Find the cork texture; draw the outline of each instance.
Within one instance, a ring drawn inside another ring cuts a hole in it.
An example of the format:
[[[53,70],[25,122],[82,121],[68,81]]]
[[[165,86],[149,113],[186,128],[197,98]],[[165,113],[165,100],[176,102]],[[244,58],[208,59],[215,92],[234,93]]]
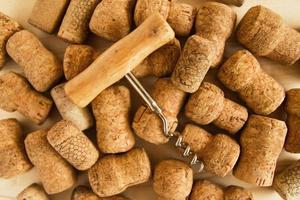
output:
[[[92,190],[85,186],[77,186],[73,191],[72,195],[71,200],[128,200],[130,199],[120,196],[116,196],[106,197],[102,198],[97,196],[96,194],[92,192]]]
[[[24,146],[23,139],[24,141],[24,136],[22,132],[22,128],[16,119],[4,119],[0,121],[0,158],[1,156],[0,163],[0,178],[8,179],[24,173],[32,168],[32,166],[27,157]]]
[[[247,190],[241,187],[235,186],[228,186],[225,190],[224,200],[254,200],[254,199],[251,193]]]
[[[226,4],[231,4],[239,7],[243,5],[245,1],[246,0],[219,0],[222,2]]]
[[[39,185],[35,183],[36,184],[33,184],[24,189],[17,197],[17,200],[49,200],[49,199],[43,188]]]
[[[98,160],[98,161],[88,172],[89,181],[94,192],[100,197],[106,197],[115,195],[119,194],[124,191],[128,187],[140,184],[148,181],[151,175],[151,168],[149,159],[144,149],[136,148],[124,154],[116,155],[109,155],[102,158]]]
[[[200,180],[196,182],[195,181],[190,198],[192,200],[223,200],[224,198],[224,192],[222,187],[211,182],[207,180]]]
[[[103,91],[93,100],[92,105],[93,112],[96,120],[97,132],[97,140],[98,146],[101,151],[105,153],[118,153],[125,152],[129,150],[135,145],[135,141],[132,130],[130,124],[129,117],[131,106],[131,99],[130,92],[128,88],[124,86],[111,86]]]

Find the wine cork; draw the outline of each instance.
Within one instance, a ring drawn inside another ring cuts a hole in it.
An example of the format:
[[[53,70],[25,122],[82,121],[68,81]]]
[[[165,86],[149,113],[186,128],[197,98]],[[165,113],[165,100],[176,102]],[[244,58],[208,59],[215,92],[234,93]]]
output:
[[[226,40],[230,37],[235,27],[236,18],[236,14],[233,9],[226,5],[221,3],[215,2],[206,2],[201,5],[198,11],[195,22],[196,34],[203,38],[210,40],[214,43],[216,53],[212,61],[212,68],[218,67],[222,60],[224,52],[225,44]]]
[[[52,85],[60,79],[63,74],[62,64],[55,55],[44,47],[44,46],[36,36],[27,30],[23,30],[18,32],[11,36],[7,43],[6,48],[8,53],[13,60],[24,69],[25,76],[31,84],[36,90],[40,92],[44,92],[48,90]]]
[[[7,179],[14,177],[23,173],[31,169],[32,166],[28,159],[25,151],[23,141],[25,136],[22,134],[22,130],[20,125],[16,119],[4,119],[0,121],[0,155],[1,159],[0,164],[0,177]]]
[[[49,99],[38,93],[32,89],[26,79],[20,75],[13,72],[10,72],[6,74],[0,75],[0,107],[4,110],[8,112],[12,112],[17,111],[36,124],[40,124],[44,122],[47,118],[51,109],[52,105],[52,100]]]
[[[88,172],[89,181],[93,190],[98,196],[102,197],[106,197],[115,195],[119,194],[124,191],[128,187],[140,184],[148,181],[151,175],[151,168],[149,159],[144,149],[136,148],[124,154],[118,155],[109,155],[102,158],[91,168]]]
[[[183,106],[186,94],[182,91],[178,89],[171,83],[170,79],[166,78],[161,78],[156,81],[154,85],[151,93],[153,98],[161,109],[167,119],[169,123],[168,131],[174,132],[178,124],[177,116],[180,111],[181,107]],[[170,140],[163,134],[163,125],[161,119],[153,112],[149,108],[145,106],[141,106],[137,111],[135,115],[133,120],[132,127],[136,134],[143,139],[151,143],[160,144],[166,143]]]
[[[93,191],[87,187],[83,186],[77,186],[73,191],[72,195],[71,200],[130,200],[126,198],[121,196],[114,196],[103,198],[98,197],[95,193],[91,192]]]
[[[28,20],[28,23],[44,31],[49,33],[53,33],[57,28],[61,22],[63,15],[64,15],[68,5],[69,5],[70,0],[36,0],[36,1],[31,12],[30,16]]]
[[[28,134],[25,140],[25,145],[26,151],[30,160],[37,169],[39,176],[45,190],[49,194],[54,194],[62,192],[72,187],[76,182],[76,174],[74,169],[51,147],[47,140],[47,130],[39,130],[32,133]]]
[[[248,183],[254,184],[260,186],[271,186],[273,181],[274,174],[277,160],[281,151],[283,147],[286,135],[287,130],[286,126],[284,122],[279,120],[267,117],[256,115],[251,115],[248,121],[246,126],[241,135],[240,141],[241,147],[241,156],[239,161],[233,173],[235,177]]]
[[[70,121],[77,127],[81,130],[85,130],[93,126],[93,119],[92,115],[87,107],[83,108],[79,107],[72,102],[66,95],[64,89],[64,84],[60,84],[52,89],[51,92],[51,96],[54,101],[59,112],[63,119]]]
[[[234,5],[238,7],[240,7],[244,4],[245,0],[220,0],[218,1],[222,2],[226,4],[230,4]]]
[[[109,0],[102,0],[98,5],[95,10],[92,16],[91,20],[89,24],[90,30],[95,34],[107,40],[115,42],[119,40],[129,34],[132,28],[134,8],[136,0],[121,0],[117,1]]]
[[[18,22],[17,22],[13,19],[5,15],[4,13],[0,12],[0,52],[0,69],[3,67],[7,59],[6,44],[8,39],[16,32],[21,30],[22,28]]]
[[[33,184],[24,189],[17,197],[17,200],[49,200],[49,199],[43,188],[39,185],[35,183],[36,184]]]
[[[125,152],[129,150],[133,147],[135,143],[135,139],[133,135],[133,132],[130,126],[129,118],[129,114],[131,106],[131,101],[130,92],[128,88],[124,86],[111,86],[103,91],[93,100],[92,105],[93,112],[96,120],[97,132],[97,140],[98,146],[101,151],[105,153],[118,153]]]
[[[194,184],[190,198],[192,200],[223,200],[224,198],[224,192],[222,187],[211,182],[207,180],[199,180]]]
[[[240,50],[233,54],[221,67],[218,73],[218,77],[225,86],[234,91],[238,92],[240,96],[253,111],[258,114],[263,115],[267,115],[273,112],[280,106],[283,101],[285,96],[284,88],[277,81],[267,74],[261,69],[259,64],[253,55],[249,51],[245,50]]]
[[[154,178],[153,187],[154,191],[158,194],[160,198],[172,200],[185,200],[189,195],[191,191],[193,183],[193,172],[191,168],[187,165],[181,161],[175,160],[164,160],[159,163],[155,168],[154,173]]]
[[[69,42],[74,43],[83,43],[87,36],[89,32],[89,22],[96,7],[100,1],[101,0],[71,0],[64,17],[61,25],[59,29],[58,36],[63,39]]]
[[[296,200],[300,198],[300,171],[300,161],[298,160],[280,173],[275,176],[273,184],[273,188],[277,191],[282,198],[288,200]]]
[[[98,151],[93,144],[84,133],[79,130],[71,121],[62,120],[53,125],[52,128],[48,131],[47,135],[47,139],[50,145],[64,158],[73,166],[77,169],[83,171],[88,169],[92,167],[98,159],[99,155]]]
[[[225,190],[224,196],[224,200],[254,200],[254,199],[251,193],[247,190],[241,187],[235,186],[228,186]]]
[[[208,40],[207,40],[196,35],[192,35],[187,41],[185,45],[182,53],[177,63],[171,78],[173,84],[177,87],[185,92],[193,93],[198,90],[199,87],[210,67],[215,54],[214,44]]]

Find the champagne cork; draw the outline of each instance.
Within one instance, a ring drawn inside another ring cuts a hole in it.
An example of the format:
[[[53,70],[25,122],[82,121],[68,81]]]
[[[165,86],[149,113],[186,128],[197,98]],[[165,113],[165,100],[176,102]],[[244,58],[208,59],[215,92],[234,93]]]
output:
[[[131,127],[130,128],[129,114],[131,106],[131,101],[130,92],[128,88],[124,86],[111,86],[103,91],[93,100],[92,105],[93,112],[96,120],[97,132],[97,140],[98,146],[101,151],[105,153],[118,153],[125,152],[134,147],[135,141]]]
[[[17,197],[17,200],[49,200],[49,199],[43,188],[39,185],[35,183],[36,184],[33,184],[24,189]]]
[[[254,200],[254,199],[251,193],[247,190],[241,187],[235,186],[229,186],[225,189],[224,198],[225,196],[224,200]]]
[[[170,79],[166,78],[161,78],[156,81],[153,87],[151,94],[153,98],[161,109],[164,114],[168,120],[169,124],[168,130],[171,132],[175,131],[178,124],[177,116],[180,111],[181,107],[183,106],[186,95],[184,92],[178,89],[171,83]],[[163,125],[161,119],[149,108],[145,106],[141,106],[137,111],[135,115],[133,120],[132,127],[136,134],[143,139],[151,143],[160,144],[166,143],[170,140],[163,134]]]
[[[271,186],[273,181],[274,174],[277,160],[281,151],[283,147],[286,135],[287,130],[286,126],[284,122],[279,120],[267,117],[256,115],[251,115],[248,121],[246,126],[241,135],[240,141],[241,147],[241,156],[237,165],[233,173],[235,177],[248,183],[254,184],[258,186]]]
[[[62,64],[55,55],[44,47],[44,46],[36,36],[27,30],[23,30],[18,32],[11,36],[7,43],[6,48],[9,55],[15,62],[23,68],[26,77],[31,84],[36,90],[40,92],[44,92],[48,90],[51,86],[60,79],[63,74]]]
[[[30,160],[37,169],[39,176],[45,190],[49,194],[54,194],[62,192],[72,187],[76,182],[76,174],[74,169],[51,147],[47,140],[47,130],[39,130],[32,133],[28,134],[25,140],[25,145],[26,151]]]
[[[77,186],[73,191],[72,195],[71,200],[130,200],[126,198],[121,196],[114,196],[102,198],[98,197],[95,193],[91,192],[93,191],[87,187],[83,186]]]
[[[24,135],[22,134],[22,130],[20,125],[16,119],[5,119],[0,121],[0,158],[1,156],[0,164],[0,178],[8,179],[24,173],[32,168],[32,166],[28,159],[25,151],[24,146],[23,139],[24,141]]]
[[[115,195],[119,194],[131,186],[137,185],[148,181],[151,175],[151,168],[149,159],[144,149],[136,148],[124,154],[116,155],[109,155],[102,158],[91,168],[88,172],[89,181],[94,192],[100,197],[106,197]]]
[[[222,187],[207,180],[199,180],[194,184],[191,195],[190,196],[190,200],[224,200],[224,192]]]

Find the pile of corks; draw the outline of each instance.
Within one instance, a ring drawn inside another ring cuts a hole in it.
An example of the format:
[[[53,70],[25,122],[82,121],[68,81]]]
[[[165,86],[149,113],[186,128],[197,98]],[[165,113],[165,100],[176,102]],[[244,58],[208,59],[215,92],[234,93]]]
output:
[[[58,36],[71,44],[65,51],[63,62],[59,60],[55,54],[47,49],[35,35],[21,26],[18,22],[0,12],[0,68],[4,66],[8,54],[23,70],[24,75],[11,72],[0,75],[0,108],[8,112],[17,111],[36,124],[42,124],[48,117],[54,103],[62,118],[59,122],[46,129],[42,129],[26,134],[22,130],[22,125],[15,119],[4,119],[0,121],[0,177],[8,179],[26,172],[35,166],[42,184],[33,184],[18,195],[18,199],[48,200],[50,195],[66,191],[76,185],[78,171],[87,171],[90,188],[85,186],[78,186],[73,191],[72,200],[118,200],[129,199],[119,195],[127,188],[146,182],[153,178],[153,188],[160,200],[246,200],[253,199],[252,194],[246,189],[236,186],[223,187],[207,180],[193,180],[193,172],[190,166],[182,161],[172,159],[162,161],[151,170],[151,163],[145,149],[135,147],[135,135],[153,144],[166,144],[170,139],[164,135],[160,118],[147,107],[143,105],[138,108],[131,123],[130,115],[132,102],[129,89],[119,83],[115,84],[101,92],[91,103],[92,114],[89,107],[83,108],[77,106],[65,95],[64,82],[73,78],[86,69],[101,53],[91,46],[83,44],[90,31],[100,37],[113,42],[121,40],[153,13],[159,13],[169,24],[181,40],[187,39],[182,48],[179,40],[175,39],[154,52],[131,72],[139,78],[153,76],[158,78],[152,87],[151,95],[160,107],[170,123],[169,132],[175,131],[179,123],[178,116],[181,110],[189,120],[181,131],[183,140],[203,162],[205,171],[222,178],[232,172],[235,177],[245,182],[262,187],[272,186],[284,199],[293,200],[300,199],[300,161],[296,162],[287,168],[275,174],[275,169],[279,155],[283,149],[292,153],[300,153],[300,89],[285,90],[282,85],[262,69],[256,57],[263,56],[286,65],[292,65],[300,59],[300,33],[288,26],[280,16],[268,8],[258,5],[249,9],[236,28],[236,14],[230,6],[217,2],[208,2],[201,4],[199,8],[169,0],[37,0],[28,21],[32,25],[48,33],[53,33],[58,29]],[[226,61],[223,57],[226,40],[233,35],[246,49],[234,52]],[[207,73],[212,67],[223,85],[229,89],[225,92],[215,84],[203,81]],[[285,109],[288,120],[284,121],[268,116],[282,105]],[[94,127],[94,120],[96,124],[97,146],[90,140],[83,131]],[[229,99],[229,90],[238,94],[244,105],[242,105]],[[211,133],[200,126],[209,124],[218,127],[221,132]],[[244,1],[236,0],[227,0],[222,2],[241,6]],[[52,99],[45,94],[49,89]]]

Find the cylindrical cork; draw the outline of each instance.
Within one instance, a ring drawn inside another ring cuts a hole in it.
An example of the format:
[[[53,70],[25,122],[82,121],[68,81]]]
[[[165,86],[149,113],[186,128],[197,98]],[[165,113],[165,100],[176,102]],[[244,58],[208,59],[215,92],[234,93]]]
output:
[[[238,27],[237,34],[238,40],[244,45],[252,52],[260,56],[265,56],[273,60],[278,61],[282,63],[291,65],[296,62],[300,57],[300,46],[298,45],[300,41],[300,33],[295,30],[284,23],[281,17],[277,14],[271,10],[265,7],[258,5],[248,10],[248,11],[241,21]]]
[[[26,79],[20,75],[13,72],[9,72],[0,76],[0,107],[4,110],[8,112],[12,112],[17,111],[35,123],[40,124],[44,122],[49,114],[52,106],[52,101],[49,99],[38,93],[32,89]]]
[[[31,84],[36,90],[40,92],[44,92],[48,90],[52,85],[60,79],[63,74],[63,69],[61,63],[55,55],[44,47],[44,46],[36,36],[27,30],[23,30],[18,32],[11,36],[7,43],[6,48],[8,53],[13,60],[23,68],[26,77]]]
[[[3,67],[7,59],[6,44],[7,40],[16,32],[22,29],[22,27],[13,19],[0,12],[0,31],[1,29],[0,36],[0,69]]]
[[[239,7],[243,5],[245,1],[246,0],[219,0],[219,1],[224,3],[227,4],[231,4]]]
[[[200,37],[196,35],[192,35],[187,41],[185,45],[182,53],[177,63],[171,78],[173,84],[180,89],[186,92],[193,93],[197,91],[200,85],[208,71],[212,63],[213,57],[214,59],[215,51],[214,46],[212,42],[206,39]]]
[[[98,160],[98,161],[88,172],[89,181],[93,190],[98,196],[103,197],[113,196],[122,192],[127,188],[131,186],[137,185],[148,181],[151,175],[151,167],[149,159],[144,149],[136,148],[124,154],[114,155],[109,155],[102,158]]]
[[[277,160],[281,151],[283,147],[286,135],[287,129],[284,121],[257,115],[252,115],[249,119],[246,126],[241,135],[240,141],[241,147],[241,156],[239,161],[234,171],[234,176],[246,182],[260,186],[271,186],[273,179]]]
[[[58,36],[69,42],[74,43],[83,43],[87,36],[89,32],[89,22],[96,7],[100,1],[101,0],[71,0],[66,13],[64,17],[61,25],[59,29]]]
[[[113,196],[104,198],[100,198],[94,193],[93,193],[91,189],[85,186],[77,186],[73,191],[72,195],[71,200],[130,200],[126,198],[121,196]]]
[[[286,97],[286,105],[285,109],[287,113],[287,122],[288,132],[286,141],[285,146],[285,150],[289,152],[296,153],[300,153],[300,102],[300,89],[292,89],[286,92],[287,99]]]
[[[225,190],[224,196],[224,200],[254,200],[254,199],[251,193],[247,190],[241,187],[235,186],[228,186]]]
[[[92,115],[87,107],[83,108],[80,107],[74,104],[66,95],[64,89],[64,84],[60,84],[52,89],[51,92],[51,96],[53,99],[59,112],[63,119],[70,121],[75,125],[81,130],[85,130],[93,126],[94,120],[92,116]]]
[[[168,43],[151,54],[139,65],[134,69],[132,71],[133,74],[138,78],[149,76],[164,77],[168,76],[172,73],[175,66],[181,53],[181,48],[179,40],[175,39]]]
[[[62,192],[68,189],[73,186],[76,182],[76,175],[75,171],[70,164],[67,163],[50,145],[47,140],[47,130],[40,130],[29,134],[25,140],[25,145],[26,151],[30,160],[33,164],[36,167],[45,190],[49,194],[54,194]]]
[[[274,79],[263,71],[261,69],[259,64],[253,55],[249,51],[245,50],[240,50],[233,54],[222,66],[219,71],[218,76],[225,86],[234,91],[238,92],[240,96],[246,103],[255,113],[263,115],[267,115],[273,112],[280,106],[284,99],[285,95],[284,88]]]
[[[198,180],[193,186],[192,192],[190,196],[190,200],[224,200],[224,192],[222,187],[207,180]]]
[[[35,183],[36,184],[33,184],[24,189],[17,197],[17,200],[49,200],[49,199],[43,188],[39,185]]]
[[[103,91],[93,100],[92,105],[93,112],[96,120],[97,132],[97,140],[98,146],[101,151],[105,153],[118,153],[125,152],[129,150],[135,145],[135,141],[131,127],[130,128],[129,114],[131,106],[131,101],[130,92],[128,88],[124,86],[111,86]]]
[[[129,34],[133,25],[133,18],[134,8],[136,0],[121,0],[117,1],[109,0],[102,0],[98,5],[95,10],[92,16],[91,20],[89,24],[90,30],[97,35],[110,41],[117,41]]]
[[[88,45],[71,45],[66,48],[66,50],[64,56],[63,64],[63,68],[64,74],[66,79],[69,80],[73,78],[88,67],[93,61],[97,58],[98,54],[94,48]]]
[[[29,18],[28,21],[30,24],[44,31],[49,33],[53,33],[61,22],[63,15],[64,15],[70,0],[36,0]]]
[[[298,160],[280,173],[276,175],[275,176],[273,184],[273,188],[277,191],[282,198],[288,200],[296,200],[300,198],[300,160]]]
[[[79,170],[86,170],[92,167],[98,159],[99,155],[98,151],[93,144],[84,133],[79,130],[72,122],[65,120],[61,120],[54,125],[47,133],[47,139],[51,146],[64,158],[74,167]]]
[[[184,92],[178,89],[172,84],[170,79],[166,78],[162,79],[158,79],[155,83],[152,90],[152,96],[166,117],[169,123],[169,131],[174,132],[178,124],[177,116],[180,111],[181,107],[183,106],[186,95]],[[138,136],[151,143],[160,144],[166,143],[170,140],[163,134],[163,125],[161,119],[146,106],[141,106],[137,111],[134,117],[134,122],[133,120],[132,126],[135,132]]]
[[[159,163],[155,168],[153,181],[153,188],[156,193],[161,197],[165,199],[174,200],[185,200],[190,193],[192,189],[193,181],[193,172],[191,168],[187,165],[181,161],[175,160],[164,160]]]
[[[0,163],[0,177],[7,179],[21,174],[27,171],[32,168],[32,166],[27,157],[25,152],[23,140],[24,140],[24,135],[22,134],[22,130],[20,125],[16,119],[5,119],[0,121],[0,158],[1,156]]]
[[[193,27],[195,18],[197,11],[193,6],[188,4],[180,3],[173,2],[171,1],[169,13],[167,20],[167,21],[173,29],[175,32],[177,36],[181,36],[184,37],[189,36],[190,33]]]
[[[213,42],[215,47],[216,52],[214,57],[212,61],[212,67],[217,67],[221,63],[223,56],[224,51],[225,43],[232,33],[235,27],[236,15],[232,8],[224,4],[215,2],[207,2],[202,4],[198,11],[195,24],[196,34],[203,38],[207,39]]]

